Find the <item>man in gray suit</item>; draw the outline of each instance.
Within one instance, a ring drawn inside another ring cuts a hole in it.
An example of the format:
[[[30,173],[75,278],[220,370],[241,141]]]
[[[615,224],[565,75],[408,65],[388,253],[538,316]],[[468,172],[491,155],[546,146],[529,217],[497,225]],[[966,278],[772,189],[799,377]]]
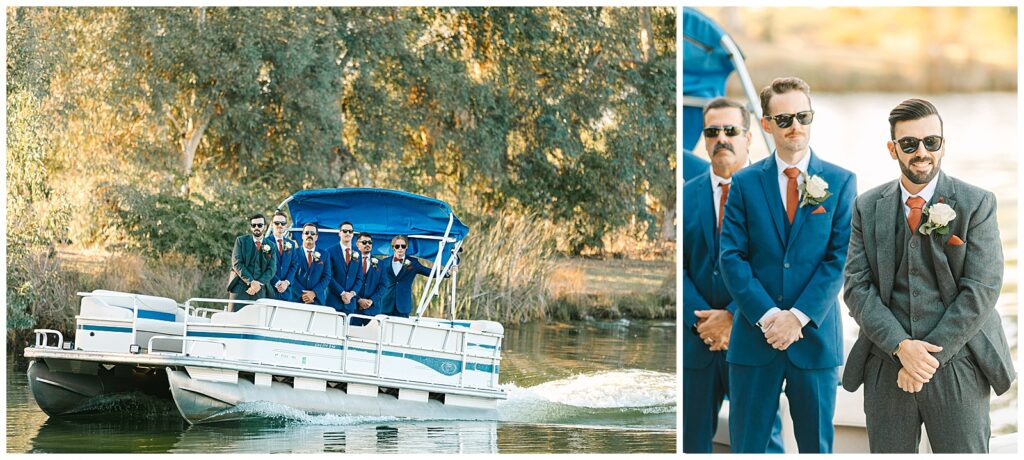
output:
[[[864,383],[864,408],[871,452],[917,452],[923,422],[934,452],[987,452],[991,433],[989,413],[990,387],[1001,395],[1016,377],[999,316],[994,307],[1002,286],[1003,260],[996,214],[996,198],[992,193],[946,175],[940,171],[944,150],[942,119],[931,102],[909,98],[891,111],[889,153],[900,165],[902,177],[866,192],[856,199],[845,276],[845,300],[861,331],[847,361],[842,384],[851,393]]]
[[[250,217],[250,224],[251,234],[241,235],[236,239],[232,253],[232,266],[227,287],[230,300],[251,300],[272,297],[268,285],[276,270],[277,262],[276,251],[268,244],[263,241],[264,231],[267,222],[262,214],[257,214]],[[233,311],[235,306],[229,303],[228,310]]]

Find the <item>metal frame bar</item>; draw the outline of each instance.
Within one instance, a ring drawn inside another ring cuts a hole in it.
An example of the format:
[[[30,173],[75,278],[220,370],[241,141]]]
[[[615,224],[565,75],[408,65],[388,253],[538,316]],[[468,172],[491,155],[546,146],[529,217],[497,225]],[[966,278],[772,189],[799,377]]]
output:
[[[731,60],[740,79],[741,85],[748,100],[748,105],[751,112],[756,115],[755,119],[760,120],[763,115],[759,102],[759,96],[755,89],[741,53],[738,47],[729,34],[723,34],[721,40],[722,45],[728,52]],[[775,150],[773,138],[769,135],[763,129],[759,129],[766,143],[770,152]]]

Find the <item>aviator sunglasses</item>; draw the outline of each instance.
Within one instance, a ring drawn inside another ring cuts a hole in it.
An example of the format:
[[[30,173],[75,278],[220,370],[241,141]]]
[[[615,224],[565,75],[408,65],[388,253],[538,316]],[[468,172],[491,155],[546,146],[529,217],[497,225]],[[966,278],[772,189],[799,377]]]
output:
[[[921,139],[908,136],[896,140],[902,152],[908,154],[913,154],[918,150],[918,146],[923,143],[925,149],[930,152],[938,151],[941,147],[943,142],[943,137],[938,135],[930,135]]]
[[[724,126],[709,126],[703,130],[704,136],[707,138],[717,138],[720,132],[724,132],[727,137],[734,137],[739,135],[746,130],[744,128],[731,125],[726,125]]]
[[[795,114],[781,114],[773,116],[765,116],[765,118],[774,120],[778,127],[784,129],[790,127],[793,123],[794,118],[802,125],[808,125],[812,123],[814,114],[814,110],[810,110],[806,111],[802,111]]]

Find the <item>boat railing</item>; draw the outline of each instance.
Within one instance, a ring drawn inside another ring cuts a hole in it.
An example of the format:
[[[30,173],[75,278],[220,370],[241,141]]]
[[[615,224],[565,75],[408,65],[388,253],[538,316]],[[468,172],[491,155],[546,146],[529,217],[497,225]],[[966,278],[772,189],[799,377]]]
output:
[[[51,348],[62,349],[64,341],[62,333],[59,331],[51,329],[34,329],[35,337],[35,348]],[[56,336],[57,346],[50,346],[48,340],[51,335]]]
[[[152,336],[148,342],[147,349],[147,354],[155,354],[176,355],[180,353],[176,352],[153,352],[153,344],[155,340],[175,341],[179,341],[183,343],[181,355],[189,356],[196,342],[203,342],[216,344],[221,346],[221,354],[220,359],[225,359],[227,352],[227,344],[219,340],[199,338],[191,338],[180,336]],[[187,346],[191,343],[191,347]]]

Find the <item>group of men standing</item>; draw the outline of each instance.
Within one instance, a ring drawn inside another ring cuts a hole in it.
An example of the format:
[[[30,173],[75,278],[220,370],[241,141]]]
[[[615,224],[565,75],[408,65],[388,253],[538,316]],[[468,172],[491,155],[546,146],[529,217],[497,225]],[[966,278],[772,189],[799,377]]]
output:
[[[901,177],[857,196],[855,174],[821,159],[808,145],[813,115],[809,86],[797,77],[778,78],[760,92],[761,128],[773,138],[777,149],[770,156],[747,167],[751,137],[749,112],[741,104],[724,98],[713,99],[704,109],[704,141],[711,163],[685,181],[683,192],[684,273],[683,404],[684,453],[709,452],[723,398],[730,400],[729,431],[732,452],[761,453],[778,451],[779,395],[785,391],[800,452],[831,453],[836,396],[844,352],[838,297],[840,290],[861,332],[847,359],[841,385],[851,392],[864,385],[864,406],[870,449],[874,452],[916,452],[924,423],[934,452],[987,452],[990,434],[989,407],[990,387],[999,395],[1008,389],[1015,373],[995,303],[1002,285],[1003,261],[993,193],[941,173],[944,144],[942,120],[934,105],[921,99],[904,100],[890,112],[889,155],[900,165]],[[683,165],[690,173],[699,160],[687,156]]]
[[[365,232],[355,234],[352,222],[342,222],[339,227],[339,244],[332,246],[322,253],[316,247],[320,229],[313,223],[303,224],[300,244],[290,238],[288,220],[284,212],[276,211],[272,218],[272,234],[265,234],[266,220],[261,213],[250,217],[250,233],[237,237],[232,254],[232,267],[227,288],[231,299],[246,300],[269,298],[302,303],[329,306],[342,313],[372,316],[379,314],[408,317],[412,308],[411,286],[416,274],[429,275],[430,269],[405,254],[409,244],[408,238],[401,235],[394,237],[390,243],[395,255],[382,260],[372,256],[373,236]],[[362,318],[353,318],[352,324],[361,325],[367,321]]]

